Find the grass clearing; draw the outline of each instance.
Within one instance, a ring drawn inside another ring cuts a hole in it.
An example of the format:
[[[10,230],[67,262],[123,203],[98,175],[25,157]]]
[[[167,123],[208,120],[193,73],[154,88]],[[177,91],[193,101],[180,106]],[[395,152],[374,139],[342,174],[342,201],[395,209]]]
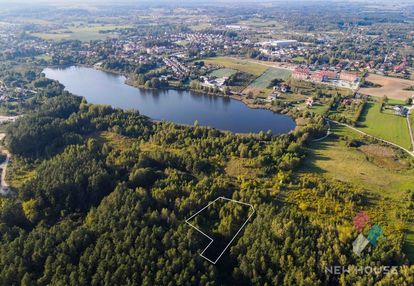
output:
[[[89,137],[94,139],[97,140],[98,144],[102,146],[104,143],[116,150],[122,151],[128,149],[134,142],[134,140],[130,138],[121,135],[117,133],[106,131],[102,131],[104,132],[96,132],[90,136]]]
[[[306,104],[302,104],[303,108],[307,108],[310,112],[314,112],[314,113],[322,115],[326,114],[327,108],[327,106],[323,104],[319,103],[314,103],[312,107],[308,108],[309,107],[306,107]]]
[[[323,141],[312,143],[309,149],[309,154],[308,159],[304,162],[302,172],[309,172],[322,175],[332,179],[351,183],[357,186],[364,186],[365,189],[379,195],[402,200],[406,189],[414,189],[414,168],[402,170],[391,170],[378,164],[369,159],[369,156],[359,148],[350,148],[346,146],[344,142],[334,135],[329,137]],[[362,137],[359,134],[343,126],[332,124],[331,129],[334,134],[357,139]]]
[[[12,189],[19,189],[28,181],[36,176],[36,172],[34,167],[29,166],[15,157],[12,157],[9,164],[7,168],[6,178],[6,182],[9,184]]]
[[[369,134],[394,143],[399,145],[410,150],[411,146],[409,131],[405,117],[395,115],[390,112],[380,112],[381,104],[378,102],[368,102],[365,107],[360,117],[360,121],[358,123],[358,129]]]
[[[251,62],[246,60],[233,58],[229,57],[216,57],[212,58],[207,58],[203,60],[206,64],[215,65],[220,67],[233,69],[236,70],[258,76],[262,75],[268,68],[267,66]]]
[[[199,23],[199,24],[191,26],[190,27],[191,30],[194,31],[199,31],[207,29],[212,25],[209,23]]]
[[[237,70],[228,68],[222,68],[215,70],[210,73],[211,76],[218,77],[218,78],[225,77],[229,77],[234,74],[237,73]]]
[[[305,62],[305,58],[302,56],[299,56],[292,58],[292,61],[296,63],[301,63]]]
[[[291,71],[285,69],[269,68],[259,77],[251,83],[251,86],[255,88],[261,88],[263,89],[268,88],[271,83],[274,79],[286,80],[290,77],[291,73]]]
[[[82,26],[70,28],[66,30],[58,30],[45,33],[34,33],[31,35],[47,40],[52,40],[56,41],[65,40],[77,40],[81,41],[100,40],[105,39],[108,37],[113,37],[117,35],[116,32],[117,29],[122,29],[127,28],[130,26],[112,25],[94,25],[92,26]]]
[[[230,159],[225,168],[225,173],[232,177],[239,177],[239,176],[243,177],[247,179],[253,179],[258,177],[262,175],[260,171],[260,168],[257,168],[257,166],[252,165],[250,159],[236,158],[237,157]]]
[[[265,72],[253,81],[244,91],[244,93],[251,93],[257,97],[267,97],[272,93],[272,89],[269,87],[274,79],[286,80],[290,77],[291,71],[285,69],[273,68],[268,68]]]
[[[351,139],[361,139],[362,135],[346,127],[335,124],[331,124],[332,135],[323,141],[312,143],[308,149],[309,153],[300,171],[301,173],[312,174],[348,183],[360,188],[367,192],[371,198],[367,208],[372,210],[372,219],[382,225],[388,233],[387,237],[391,239],[391,235],[398,234],[399,230],[406,234],[403,246],[404,251],[412,263],[414,260],[414,224],[409,220],[411,211],[407,209],[406,190],[414,188],[414,168],[409,166],[408,159],[401,159],[398,163],[393,148],[375,144],[364,145],[358,148],[351,148],[346,146],[346,141],[340,139],[345,136]],[[310,196],[308,200],[309,206],[314,204],[318,201],[307,192],[303,192],[303,196]],[[294,197],[294,201],[305,201],[299,197]],[[401,213],[408,219],[401,219]],[[345,204],[341,207],[346,208]]]

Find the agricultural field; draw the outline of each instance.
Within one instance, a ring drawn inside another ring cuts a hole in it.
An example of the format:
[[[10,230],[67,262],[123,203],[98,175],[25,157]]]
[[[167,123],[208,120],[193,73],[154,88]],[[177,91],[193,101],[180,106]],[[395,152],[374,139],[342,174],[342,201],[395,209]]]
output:
[[[237,70],[228,68],[222,68],[215,70],[210,73],[211,76],[218,77],[218,78],[223,77],[229,77],[234,74],[237,73]]]
[[[386,111],[382,112],[380,111],[381,104],[378,102],[367,102],[358,123],[358,129],[369,134],[394,143],[399,145],[410,150],[411,146],[409,131],[405,117],[395,115],[391,112]]]
[[[221,67],[233,69],[243,72],[258,76],[262,75],[268,68],[268,66],[256,63],[246,60],[228,57],[215,57],[213,58],[207,58],[203,60],[205,64],[214,65]]]
[[[251,83],[251,86],[255,88],[264,89],[268,88],[268,87],[271,83],[273,79],[287,80],[290,77],[291,73],[289,70],[273,68],[270,68],[267,70],[259,77]]]
[[[414,80],[409,80],[397,78],[383,76],[374,74],[369,74],[367,80],[375,84],[378,84],[382,87],[362,88],[359,91],[364,94],[367,94],[378,97],[383,97],[385,94],[388,98],[400,100],[404,100],[414,94],[414,91],[406,90],[409,88],[414,86]]]
[[[112,25],[95,25],[93,26],[82,26],[66,29],[68,30],[59,30],[53,31],[46,33],[34,33],[31,35],[39,37],[46,40],[52,40],[56,41],[65,40],[77,40],[81,41],[100,40],[104,39],[108,37],[112,37],[116,36],[116,31],[114,30],[128,28],[128,26]],[[102,33],[103,30],[106,33]]]

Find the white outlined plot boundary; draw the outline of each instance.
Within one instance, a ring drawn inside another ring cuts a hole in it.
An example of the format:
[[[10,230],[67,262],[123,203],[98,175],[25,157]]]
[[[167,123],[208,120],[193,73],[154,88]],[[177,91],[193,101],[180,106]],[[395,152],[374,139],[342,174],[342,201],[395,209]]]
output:
[[[185,220],[185,222],[195,229],[210,240],[210,242],[199,255],[208,261],[213,264],[216,264],[217,262],[231,244],[247,223],[255,212],[255,211],[254,207],[250,204],[223,197],[218,197],[193,215]],[[202,254],[204,254],[204,253],[214,241],[214,239],[213,239],[195,226],[189,222],[192,219],[219,199],[221,199],[229,201],[248,206],[254,211],[251,213],[243,224],[223,250],[215,261],[213,261]]]

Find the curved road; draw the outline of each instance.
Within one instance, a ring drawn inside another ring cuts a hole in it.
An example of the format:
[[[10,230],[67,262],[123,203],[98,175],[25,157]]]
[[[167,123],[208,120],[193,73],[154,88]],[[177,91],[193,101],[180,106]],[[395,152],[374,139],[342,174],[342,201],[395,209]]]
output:
[[[404,151],[410,155],[410,156],[414,157],[414,152],[411,151],[399,145],[389,141],[382,139],[366,133],[352,126],[342,123],[332,120],[328,119],[328,121],[347,127],[363,135],[370,137],[388,144],[398,148]]]

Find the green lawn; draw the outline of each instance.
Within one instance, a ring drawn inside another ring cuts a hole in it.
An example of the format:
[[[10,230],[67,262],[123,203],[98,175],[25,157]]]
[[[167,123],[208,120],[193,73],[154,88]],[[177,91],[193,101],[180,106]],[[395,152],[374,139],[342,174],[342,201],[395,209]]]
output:
[[[301,63],[305,61],[305,58],[302,56],[299,56],[292,58],[293,62],[297,63]]]
[[[36,59],[40,60],[51,61],[52,59],[52,57],[48,55],[44,54],[43,55],[39,55],[35,57]]]
[[[368,134],[384,139],[397,144],[408,149],[411,147],[410,138],[409,132],[405,117],[398,116],[389,111],[380,112],[380,102],[368,102],[364,110],[361,115],[358,129],[367,133]]]
[[[112,25],[94,25],[92,26],[84,26],[76,27],[65,30],[61,30],[53,31],[46,33],[33,33],[32,35],[42,38],[42,39],[59,41],[60,40],[77,40],[84,41],[97,40],[101,40],[106,38],[110,36],[115,36],[116,34],[109,31],[114,31],[118,29],[128,28],[128,26]],[[102,33],[99,31],[108,31],[108,33]]]
[[[207,58],[203,60],[206,64],[209,64],[219,66],[225,68],[235,69],[236,70],[258,76],[262,75],[268,68],[268,66],[263,65],[247,61],[247,60],[233,58],[227,57],[216,57],[212,58]]]
[[[286,80],[290,77],[291,73],[291,71],[283,69],[273,68],[268,68],[261,76],[256,79],[251,83],[251,87],[255,88],[264,89],[268,88],[268,87],[273,79],[277,79]]]
[[[414,132],[414,112],[412,112],[410,118],[411,125],[413,134]]]
[[[196,31],[200,31],[206,29],[210,27],[210,24],[208,23],[199,23],[199,24],[191,26],[190,27],[191,30]]]
[[[317,114],[324,115],[326,113],[327,105],[322,104],[318,103],[315,103],[312,107],[308,109],[308,110]]]
[[[229,77],[234,74],[237,73],[237,70],[228,68],[222,68],[215,70],[210,73],[211,76],[220,77]]]

